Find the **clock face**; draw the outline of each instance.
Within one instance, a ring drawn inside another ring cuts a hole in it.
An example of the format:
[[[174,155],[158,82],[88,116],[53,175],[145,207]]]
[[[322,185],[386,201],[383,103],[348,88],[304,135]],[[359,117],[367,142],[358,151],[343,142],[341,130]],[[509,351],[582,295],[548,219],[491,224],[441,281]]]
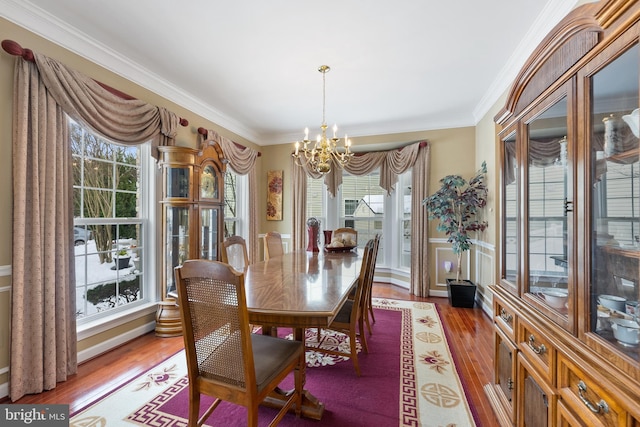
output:
[[[212,166],[207,166],[203,169],[200,180],[201,198],[217,198],[217,191],[216,175],[215,171]]]

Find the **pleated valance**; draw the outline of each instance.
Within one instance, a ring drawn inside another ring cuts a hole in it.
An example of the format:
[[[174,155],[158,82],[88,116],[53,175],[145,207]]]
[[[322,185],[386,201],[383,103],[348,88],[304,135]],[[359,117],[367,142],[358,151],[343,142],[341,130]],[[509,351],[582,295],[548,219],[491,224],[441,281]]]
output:
[[[33,53],[41,80],[56,102],[72,119],[86,126],[105,138],[125,144],[136,145],[151,140],[152,146],[152,154],[157,160],[158,156],[157,146],[173,145],[179,122],[179,117],[165,108],[152,105],[137,99],[125,99],[112,93],[87,76],[53,59],[38,53]]]
[[[398,176],[411,168],[414,164],[418,156],[418,150],[427,144],[424,142],[417,142],[399,149],[362,153],[353,156],[350,161],[342,168],[347,172],[353,175],[360,176],[368,175],[373,171],[380,168],[380,180],[379,184],[389,195],[395,189],[395,185],[398,181]],[[342,183],[342,169],[332,159],[332,166],[330,171],[324,177],[324,183],[327,187],[330,196],[335,197],[338,189]],[[307,164],[297,165],[302,168],[309,177],[316,179],[323,177],[319,173],[310,169]]]

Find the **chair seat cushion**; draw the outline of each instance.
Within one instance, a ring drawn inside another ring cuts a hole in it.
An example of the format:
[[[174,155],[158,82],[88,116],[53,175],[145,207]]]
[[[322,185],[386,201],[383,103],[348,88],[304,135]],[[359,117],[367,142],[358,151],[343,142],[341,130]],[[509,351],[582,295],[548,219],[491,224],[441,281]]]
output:
[[[350,322],[351,314],[353,309],[353,305],[354,301],[347,299],[336,316],[332,322],[332,323],[336,322],[338,323],[349,324]]]
[[[294,359],[299,357],[300,353],[304,351],[302,343],[298,341],[287,340],[266,335],[252,333],[251,337],[253,349],[256,378],[256,382],[259,390],[269,383],[276,375],[282,371],[283,367],[287,365]]]

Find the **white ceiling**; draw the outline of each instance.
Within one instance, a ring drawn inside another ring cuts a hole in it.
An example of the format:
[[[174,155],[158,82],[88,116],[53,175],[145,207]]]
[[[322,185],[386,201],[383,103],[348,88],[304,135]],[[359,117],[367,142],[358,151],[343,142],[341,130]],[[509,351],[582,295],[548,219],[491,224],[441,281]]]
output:
[[[285,0],[106,0],[0,0],[0,15],[167,98],[259,145],[288,143],[301,138],[307,125],[313,138],[322,122],[322,75],[316,68],[325,63],[332,68],[326,76],[326,121],[330,127],[337,122],[339,135],[364,136],[475,125],[507,88],[530,53],[550,29],[580,1],[576,0],[447,0],[327,0],[320,2]]]

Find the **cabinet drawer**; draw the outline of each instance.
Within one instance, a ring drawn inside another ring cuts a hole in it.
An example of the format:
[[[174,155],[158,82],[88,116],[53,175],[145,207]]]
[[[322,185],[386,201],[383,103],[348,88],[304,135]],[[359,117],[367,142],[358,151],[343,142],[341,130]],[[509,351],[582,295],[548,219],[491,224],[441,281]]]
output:
[[[586,425],[595,426],[623,426],[634,425],[628,423],[628,414],[614,398],[615,392],[612,388],[607,386],[607,382],[596,373],[586,374],[566,357],[560,355],[558,361],[558,391],[564,404]]]
[[[517,318],[515,310],[505,303],[498,297],[494,295],[493,302],[494,300],[494,322],[512,341],[516,342],[515,334],[516,326],[515,328]]]
[[[517,326],[517,341],[519,350],[523,352],[538,371],[550,385],[555,385],[555,369],[556,349],[548,339],[546,335],[542,333],[535,327],[522,319],[519,319]]]

